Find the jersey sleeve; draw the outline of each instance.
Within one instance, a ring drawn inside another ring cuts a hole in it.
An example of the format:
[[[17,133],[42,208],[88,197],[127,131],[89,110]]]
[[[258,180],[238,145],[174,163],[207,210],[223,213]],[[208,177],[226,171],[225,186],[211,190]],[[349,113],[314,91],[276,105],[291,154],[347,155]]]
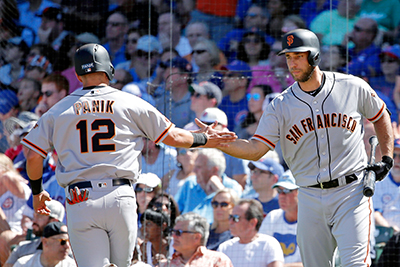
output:
[[[385,111],[386,109],[386,104],[381,100],[377,94],[366,82],[361,79],[359,79],[363,82],[361,82],[360,91],[360,96],[359,107],[361,111],[361,112],[369,121],[373,123],[380,119]]]
[[[51,131],[53,123],[54,123],[49,113],[45,113],[39,120],[32,130],[28,134],[21,142],[25,146],[39,154],[46,159],[48,152],[52,150],[53,146],[50,140],[52,140],[52,136],[53,132]]]

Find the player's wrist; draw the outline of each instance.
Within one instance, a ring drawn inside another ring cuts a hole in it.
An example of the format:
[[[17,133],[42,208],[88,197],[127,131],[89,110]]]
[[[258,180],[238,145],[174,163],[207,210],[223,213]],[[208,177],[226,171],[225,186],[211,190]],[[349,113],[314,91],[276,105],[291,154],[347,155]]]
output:
[[[193,142],[191,146],[192,147],[196,147],[205,145],[207,143],[208,139],[205,133],[192,133],[193,137]]]
[[[383,157],[382,155],[382,162],[385,162],[387,165],[388,163],[389,169],[393,167],[394,162],[393,158],[389,157],[391,156],[384,155]]]
[[[41,178],[37,180],[33,180],[29,179],[30,185],[32,191],[32,195],[36,195],[40,194],[43,190],[42,180],[42,176]]]

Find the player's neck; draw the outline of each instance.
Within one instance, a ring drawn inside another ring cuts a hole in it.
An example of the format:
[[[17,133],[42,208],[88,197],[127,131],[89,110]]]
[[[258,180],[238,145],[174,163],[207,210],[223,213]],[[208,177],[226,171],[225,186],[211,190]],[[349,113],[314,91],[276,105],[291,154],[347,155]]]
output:
[[[305,82],[298,82],[299,85],[302,90],[306,92],[310,92],[315,90],[319,88],[321,86],[323,78],[323,73],[319,68],[317,65],[311,75],[310,79]]]

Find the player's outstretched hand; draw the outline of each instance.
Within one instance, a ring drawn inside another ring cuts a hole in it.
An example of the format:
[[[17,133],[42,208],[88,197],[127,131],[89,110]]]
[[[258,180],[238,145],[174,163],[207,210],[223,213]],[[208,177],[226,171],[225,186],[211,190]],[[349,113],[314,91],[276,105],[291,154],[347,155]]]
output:
[[[36,195],[33,195],[33,210],[40,214],[50,215],[50,210],[47,206],[45,202],[46,201],[50,201],[51,199],[49,193],[45,191],[43,191]]]
[[[225,147],[229,146],[229,143],[233,142],[238,138],[236,134],[234,132],[226,131],[219,131],[214,129],[218,122],[214,122],[214,123],[210,125],[206,125],[196,118],[195,120],[196,124],[200,127],[200,129],[194,132],[200,133],[204,133],[206,134],[208,139],[206,145],[202,147],[212,148],[221,147]]]
[[[391,157],[387,156],[383,156],[382,159],[382,161],[372,164],[368,165],[366,168],[366,170],[371,170],[375,172],[376,176],[376,180],[379,181],[383,180],[387,175],[390,170],[393,166],[393,160]]]

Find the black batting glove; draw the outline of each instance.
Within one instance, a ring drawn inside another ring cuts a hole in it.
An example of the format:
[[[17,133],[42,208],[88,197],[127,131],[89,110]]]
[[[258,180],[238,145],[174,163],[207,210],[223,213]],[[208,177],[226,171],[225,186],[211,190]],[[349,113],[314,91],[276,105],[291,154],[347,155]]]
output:
[[[379,181],[383,180],[387,175],[390,170],[393,166],[393,160],[391,157],[387,156],[383,156],[381,161],[373,164],[369,164],[366,168],[366,170],[371,170],[375,172],[376,176],[376,180]]]

